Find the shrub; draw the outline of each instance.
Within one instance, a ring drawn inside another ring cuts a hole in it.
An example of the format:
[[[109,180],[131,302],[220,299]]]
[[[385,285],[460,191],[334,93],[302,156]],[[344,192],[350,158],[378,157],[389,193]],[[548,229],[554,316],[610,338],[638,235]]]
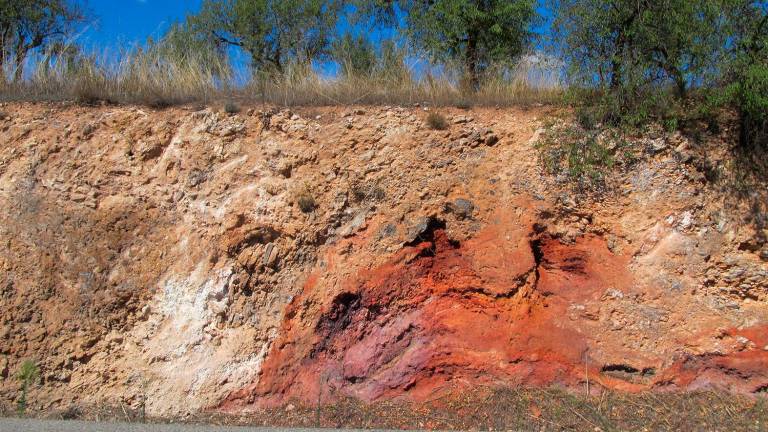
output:
[[[472,105],[467,98],[463,98],[456,102],[456,108],[464,110],[470,110],[472,107]]]
[[[386,192],[380,185],[372,183],[365,183],[361,184],[356,184],[351,186],[350,189],[352,199],[356,202],[377,201],[383,200],[386,196]]]
[[[611,129],[601,135],[599,130],[589,130],[576,125],[549,126],[547,131],[536,144],[540,160],[545,170],[551,175],[555,176],[571,185],[580,193],[602,192],[605,188],[606,175],[615,164],[618,157],[628,160],[633,156],[627,150],[627,145],[618,131]]]
[[[427,124],[431,129],[436,130],[446,130],[448,127],[448,123],[445,117],[438,113],[433,111],[429,113],[426,119]]]
[[[241,112],[241,107],[237,104],[235,102],[229,101],[224,106],[224,111],[229,114],[236,114],[240,112]]]
[[[581,107],[576,111],[576,115],[578,123],[584,130],[591,130],[595,129],[599,121],[597,117],[597,113],[595,109],[588,107]]]
[[[296,204],[298,205],[302,212],[306,213],[310,213],[317,207],[317,203],[310,190],[307,184],[303,188],[296,192],[295,199]]]

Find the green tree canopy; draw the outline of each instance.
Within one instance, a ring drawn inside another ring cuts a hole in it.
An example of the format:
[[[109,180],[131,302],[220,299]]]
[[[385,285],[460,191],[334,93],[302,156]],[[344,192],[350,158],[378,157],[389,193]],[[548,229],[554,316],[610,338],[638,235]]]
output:
[[[741,125],[741,141],[744,146],[757,144],[768,147],[768,1],[733,0],[728,2],[731,6],[730,13],[734,38],[734,51],[733,60],[724,78],[730,85],[728,96],[739,110]]]
[[[340,2],[333,0],[205,0],[199,13],[188,18],[188,24],[192,30],[208,37],[214,42],[223,46],[236,46],[248,53],[256,70],[282,72],[288,61],[307,62],[328,54],[332,36],[335,30],[336,16],[342,6]]]
[[[391,39],[382,40],[377,48],[370,40],[361,35],[355,36],[347,33],[334,42],[332,55],[334,60],[339,63],[342,75],[349,77],[351,76],[364,77],[401,82],[410,79],[410,73],[405,64],[406,51],[400,47]]]
[[[698,103],[697,110],[704,112],[721,103],[731,103],[739,110],[742,121],[742,141],[747,142],[766,135],[768,100],[764,96],[768,88],[768,1],[734,0],[552,0],[549,7],[557,13],[553,26],[553,39],[560,55],[566,60],[573,83],[589,86],[595,83],[604,90],[614,115],[634,115],[646,109],[639,106],[653,99],[649,93],[668,98],[667,88],[674,89],[672,101],[685,102],[694,88],[700,96],[706,94],[709,101]]]
[[[158,57],[178,65],[192,65],[201,68],[213,75],[221,77],[227,75],[230,71],[229,65],[224,47],[204,35],[194,32],[190,28],[175,22],[161,39],[156,42],[150,40],[147,48],[157,50]]]
[[[346,33],[333,43],[332,56],[339,63],[342,74],[346,76],[363,75],[368,75],[372,73],[376,65],[377,59],[377,54],[374,46],[371,41],[360,35],[354,36],[350,33]]]

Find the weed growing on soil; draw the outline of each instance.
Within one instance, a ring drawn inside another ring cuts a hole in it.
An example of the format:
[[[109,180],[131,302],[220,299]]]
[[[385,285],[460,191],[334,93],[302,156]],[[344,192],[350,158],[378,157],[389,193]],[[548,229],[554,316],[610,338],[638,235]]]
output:
[[[229,114],[236,114],[240,112],[241,111],[241,107],[237,104],[234,102],[230,101],[224,104],[224,111]]]
[[[295,201],[303,213],[309,213],[313,211],[317,206],[317,202],[312,194],[308,185],[305,185],[295,193]]]
[[[586,113],[577,114],[576,124],[552,124],[546,127],[546,131],[535,145],[539,152],[540,163],[547,173],[555,177],[559,182],[568,183],[578,192],[583,193],[605,192],[607,176],[617,163],[628,164],[635,160],[634,150],[621,131],[616,129],[604,129],[597,127],[593,118]]]
[[[22,364],[16,377],[21,384],[21,392],[17,404],[17,410],[20,416],[25,413],[27,405],[27,397],[29,386],[35,383],[39,377],[39,368],[32,360],[25,360]]]
[[[465,430],[524,430],[613,431],[636,430],[671,431],[711,430],[714,426],[722,430],[739,431],[763,430],[768,420],[768,406],[763,398],[754,399],[716,392],[630,394],[608,391],[592,396],[571,393],[559,388],[538,389],[522,388],[495,388],[481,387],[460,396],[437,396],[422,404],[388,401],[367,404],[350,398],[334,397],[318,408],[295,403],[286,408],[260,410],[245,416],[229,417],[225,415],[203,416],[190,420],[218,424],[283,427],[310,427],[376,429]]]
[[[439,113],[435,112],[430,112],[426,118],[426,122],[430,129],[437,130],[444,130],[448,128],[448,122],[444,116]]]

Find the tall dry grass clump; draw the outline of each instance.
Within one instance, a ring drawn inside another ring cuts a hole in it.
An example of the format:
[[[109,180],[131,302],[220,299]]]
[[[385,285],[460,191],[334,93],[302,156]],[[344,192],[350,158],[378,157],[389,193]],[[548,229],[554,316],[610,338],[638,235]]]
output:
[[[214,98],[225,88],[229,78],[223,71],[227,71],[229,66],[222,64],[213,65],[192,54],[181,56],[170,55],[159,46],[144,49],[134,48],[111,56],[104,54],[100,57],[84,54],[68,48],[49,51],[29,60],[31,75],[20,81],[0,80],[0,97],[4,100],[72,100],[84,103],[93,103],[103,101],[111,103],[133,103],[154,106],[164,106],[195,101],[205,101]]]
[[[161,107],[192,102],[205,102],[217,99],[235,99],[247,102],[261,102],[287,106],[298,105],[325,105],[376,104],[407,105],[418,103],[440,106],[482,105],[501,106],[553,102],[562,94],[561,67],[554,62],[546,62],[535,56],[526,56],[516,65],[490,67],[479,88],[470,90],[464,84],[460,67],[449,65],[433,65],[422,58],[401,56],[395,60],[379,64],[371,70],[361,72],[341,66],[342,73],[335,76],[323,76],[311,63],[290,63],[278,71],[240,71],[246,78],[236,76],[226,58],[198,55],[187,50],[182,54],[157,43],[142,48],[137,47],[112,55],[83,54],[71,46],[59,47],[29,60],[25,69],[31,72],[21,81],[0,79],[0,100],[49,101],[71,100],[83,103],[130,103]],[[5,77],[13,76],[10,70],[6,70]]]

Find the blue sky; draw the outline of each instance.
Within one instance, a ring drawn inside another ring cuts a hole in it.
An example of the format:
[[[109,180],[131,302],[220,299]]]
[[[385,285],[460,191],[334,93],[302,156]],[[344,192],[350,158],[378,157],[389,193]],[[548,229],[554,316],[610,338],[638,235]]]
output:
[[[182,21],[187,14],[193,13],[199,10],[202,0],[87,0],[88,9],[93,20],[78,40],[85,46],[110,49],[143,42],[150,36],[157,37],[163,34],[170,24],[175,21]],[[546,19],[550,18],[548,11],[539,7],[539,11]]]
[[[93,20],[78,40],[84,45],[95,48],[114,49],[145,41],[148,36],[156,37],[162,35],[171,22],[183,20],[187,14],[195,12],[199,9],[202,0],[88,0],[86,4]]]

